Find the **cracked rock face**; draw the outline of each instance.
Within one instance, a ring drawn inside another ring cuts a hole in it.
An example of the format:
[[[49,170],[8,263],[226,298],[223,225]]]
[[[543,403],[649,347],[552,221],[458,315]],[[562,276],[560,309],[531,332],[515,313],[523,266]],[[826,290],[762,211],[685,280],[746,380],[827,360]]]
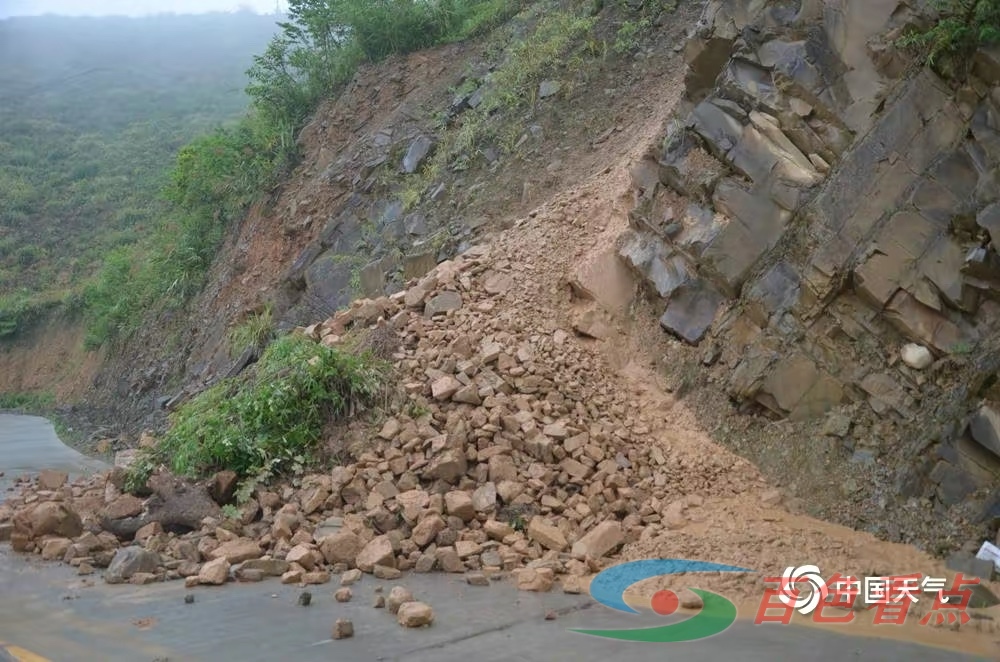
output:
[[[647,284],[646,291],[663,312],[659,321],[665,331],[688,344],[724,348],[711,362],[713,377],[748,410],[763,410],[768,416],[817,425],[848,407],[860,425],[841,437],[848,446],[904,446],[891,463],[910,476],[903,497],[953,505],[957,495],[997,486],[989,472],[1000,470],[1000,453],[959,429],[937,435],[935,442],[958,449],[966,438],[982,445],[987,472],[970,472],[957,458],[931,472],[936,463],[925,461],[928,435],[963,419],[978,397],[969,386],[989,378],[990,368],[966,366],[955,391],[930,366],[959,361],[975,346],[989,353],[1000,317],[1000,260],[989,229],[997,229],[999,188],[993,173],[1000,161],[1000,74],[987,54],[977,54],[971,81],[955,93],[928,69],[907,75],[906,56],[893,45],[891,38],[916,18],[900,1],[803,3],[797,13],[771,3],[715,0],[707,5],[701,30],[686,45],[685,106],[668,124],[659,154],[659,181],[644,176],[646,160],[632,173],[637,203],[617,250],[623,262]],[[884,442],[861,435],[876,426]],[[919,402],[935,422],[921,421]]]

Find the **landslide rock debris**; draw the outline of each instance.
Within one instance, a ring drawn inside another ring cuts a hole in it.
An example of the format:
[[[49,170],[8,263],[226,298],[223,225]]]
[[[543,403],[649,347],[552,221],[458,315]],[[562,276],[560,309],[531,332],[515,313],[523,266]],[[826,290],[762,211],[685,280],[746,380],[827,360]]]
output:
[[[74,481],[67,496],[22,481],[20,493],[0,507],[0,522],[11,521],[19,549],[101,568],[113,564],[106,576],[113,582],[143,571],[156,581],[187,577],[190,584],[220,585],[232,577],[245,582],[280,575],[281,582],[302,585],[326,583],[332,571],[341,575],[340,601],[364,572],[391,581],[407,570],[464,573],[472,585],[488,585],[490,576],[524,567],[515,582],[526,590],[550,590],[556,574],[589,574],[626,542],[657,526],[660,512],[683,490],[707,490],[718,495],[734,495],[750,485],[736,461],[674,456],[651,435],[651,426],[627,412],[628,396],[601,380],[598,354],[560,329],[534,330],[524,318],[494,314],[489,304],[511,292],[510,262],[491,258],[488,248],[475,247],[453,260],[447,261],[394,297],[358,301],[319,325],[296,331],[328,344],[356,324],[387,325],[399,338],[398,350],[392,358],[398,368],[400,407],[377,427],[353,462],[302,478],[299,487],[258,488],[249,519],[224,518],[217,500],[231,498],[231,476],[223,475],[193,486],[165,473],[150,479],[154,495],[131,504],[124,517],[107,517],[107,506],[122,499],[111,473]],[[400,622],[430,622],[421,607]],[[406,602],[394,591],[387,601],[391,612]],[[52,535],[64,540],[54,550]]]

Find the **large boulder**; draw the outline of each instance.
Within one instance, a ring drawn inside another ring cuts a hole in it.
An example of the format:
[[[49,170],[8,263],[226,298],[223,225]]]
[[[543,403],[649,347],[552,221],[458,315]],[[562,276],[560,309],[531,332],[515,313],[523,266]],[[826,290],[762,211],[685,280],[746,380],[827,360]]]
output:
[[[207,517],[220,517],[221,509],[211,495],[214,480],[206,484],[193,484],[166,473],[152,475],[147,484],[153,495],[145,504],[145,511],[138,516],[114,519],[105,515],[100,520],[102,528],[125,540],[131,540],[139,529],[153,522],[158,522],[166,532],[183,533],[200,528],[203,519]]]
[[[130,546],[118,549],[105,573],[105,580],[109,583],[120,583],[128,580],[137,573],[155,573],[160,560],[157,554],[137,546]]]

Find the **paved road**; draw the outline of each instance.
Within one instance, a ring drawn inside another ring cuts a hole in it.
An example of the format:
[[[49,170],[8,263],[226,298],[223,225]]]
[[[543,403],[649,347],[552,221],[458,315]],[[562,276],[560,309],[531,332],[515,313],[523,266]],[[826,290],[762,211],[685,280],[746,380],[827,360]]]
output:
[[[108,662],[232,660],[270,662],[275,660],[367,662],[465,662],[600,662],[624,655],[636,662],[682,659],[686,662],[769,662],[781,658],[822,662],[867,661],[969,662],[986,659],[889,640],[850,637],[831,631],[774,625],[756,627],[742,621],[715,638],[684,644],[641,644],[598,639],[570,632],[569,628],[625,628],[664,624],[658,617],[618,614],[581,595],[521,593],[505,582],[479,588],[466,585],[459,575],[410,575],[403,583],[435,608],[436,625],[419,631],[401,628],[385,610],[372,608],[375,585],[392,586],[369,576],[353,587],[355,599],[343,605],[331,597],[336,584],[310,588],[314,599],[308,608],[296,604],[301,590],[274,581],[187,590],[178,582],[140,587],[107,585],[99,580],[85,587],[71,569],[19,558],[6,550],[0,551],[0,641],[16,645],[47,660]],[[355,638],[331,641],[330,628],[336,618],[351,618],[355,627]],[[559,614],[556,620],[544,620],[550,610]],[[184,603],[187,593],[195,595],[195,603]]]
[[[0,478],[0,499],[17,476],[44,468],[62,470],[74,476],[84,472],[98,470],[106,466],[103,462],[84,455],[62,443],[58,437],[51,422],[41,417],[0,413],[0,469],[5,475]]]
[[[301,590],[273,581],[186,590],[180,582],[145,586],[107,585],[96,575],[87,583],[70,568],[12,554],[8,547],[0,547],[0,661],[114,662],[230,660],[270,662],[277,660],[371,662],[600,662],[625,656],[631,662],[682,660],[686,662],[771,662],[776,659],[834,662],[869,660],[873,662],[970,662],[983,659],[891,640],[852,638],[836,632],[776,625],[755,626],[741,621],[712,639],[684,644],[642,644],[600,639],[570,632],[568,628],[630,628],[664,624],[660,617],[620,614],[595,603],[587,596],[522,593],[506,582],[474,588],[455,575],[410,575],[403,580],[416,596],[434,606],[437,622],[430,628],[415,630],[402,629],[385,610],[372,608],[375,585],[392,586],[368,576],[354,587],[355,599],[343,605],[332,598],[335,583],[312,588],[313,602],[308,608],[296,605]],[[330,640],[330,627],[336,618],[351,618],[355,627],[354,639]],[[19,472],[29,469],[22,454],[8,454],[9,442],[0,448],[0,471],[17,463]],[[184,602],[188,592],[196,596],[192,605]],[[550,610],[559,614],[555,620],[544,620]]]

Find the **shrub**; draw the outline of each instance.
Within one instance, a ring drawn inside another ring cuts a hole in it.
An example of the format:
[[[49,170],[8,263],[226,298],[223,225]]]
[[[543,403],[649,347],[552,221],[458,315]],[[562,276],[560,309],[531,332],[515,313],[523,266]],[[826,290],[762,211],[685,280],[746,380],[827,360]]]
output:
[[[899,39],[899,45],[919,51],[923,61],[943,74],[961,78],[967,73],[972,53],[978,48],[1000,42],[1000,0],[931,0],[931,7],[936,10],[939,16],[938,20],[926,30],[912,32]]]
[[[383,386],[386,366],[368,355],[357,356],[318,344],[300,335],[286,335],[273,342],[265,351],[260,361],[240,377],[221,381],[182,406],[174,416],[170,430],[138,464],[130,477],[130,486],[143,484],[153,466],[162,463],[180,475],[197,476],[216,470],[228,469],[234,471],[243,479],[256,479],[300,468],[312,459],[327,423],[345,419],[357,409],[375,401]]]

